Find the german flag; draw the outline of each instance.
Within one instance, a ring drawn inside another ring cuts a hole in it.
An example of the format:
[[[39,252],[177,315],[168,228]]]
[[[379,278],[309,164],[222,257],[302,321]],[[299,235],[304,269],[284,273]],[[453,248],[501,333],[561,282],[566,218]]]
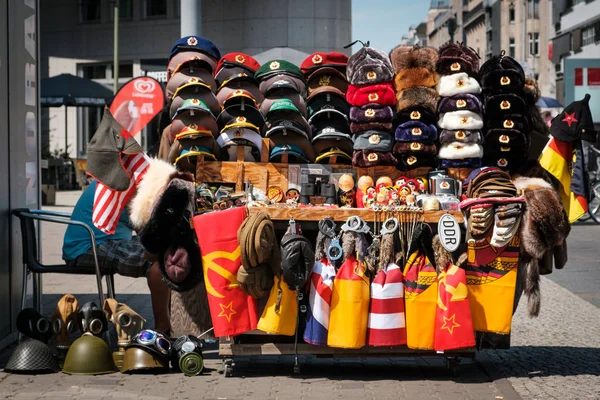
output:
[[[561,141],[555,138],[551,138],[542,153],[539,160],[539,164],[560,182],[559,193],[561,197],[563,205],[571,223],[575,222],[588,211],[588,191],[585,166],[581,145],[581,141],[569,142]]]

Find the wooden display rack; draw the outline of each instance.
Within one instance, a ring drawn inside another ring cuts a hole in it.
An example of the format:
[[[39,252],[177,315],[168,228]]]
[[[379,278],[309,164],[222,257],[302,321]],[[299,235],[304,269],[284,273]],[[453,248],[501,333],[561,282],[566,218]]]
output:
[[[366,347],[356,350],[335,348],[298,343],[297,347],[292,343],[273,343],[273,336],[259,331],[252,331],[243,335],[253,336],[255,342],[257,337],[264,337],[264,341],[258,340],[262,343],[236,343],[233,337],[224,337],[219,339],[219,354],[223,359],[223,371],[226,376],[233,376],[234,357],[249,356],[315,355],[322,357],[370,357],[401,356],[416,357],[441,355],[433,351],[410,350],[406,346],[394,347]],[[238,149],[237,162],[222,162],[208,161],[201,157],[197,157],[195,174],[197,183],[222,183],[235,184],[236,191],[243,191],[246,182],[265,192],[269,186],[278,186],[284,191],[288,190],[290,169],[297,168],[287,163],[287,156],[282,156],[282,163],[268,163],[270,143],[267,139],[263,139],[262,159],[260,163],[254,162],[245,162],[243,147]],[[316,222],[325,217],[330,217],[339,222],[345,221],[351,216],[358,216],[368,222],[375,222],[376,214],[373,210],[326,207],[285,207],[282,203],[281,207],[250,207],[249,213],[267,212],[273,221],[287,221],[292,217],[297,221]],[[177,311],[178,323],[193,331],[185,334],[198,334],[206,329],[206,316],[191,315],[194,310],[198,311],[198,295],[206,295],[200,286],[187,293],[178,293],[171,298],[171,312]],[[371,176],[375,180],[382,176],[388,176],[393,180],[401,176],[412,178],[419,176],[426,176],[431,168],[421,168],[411,171],[399,171],[394,167],[383,167],[360,168],[333,163],[329,165],[333,171],[355,170],[357,177],[365,175]],[[458,375],[460,358],[475,358],[475,348],[443,353],[448,367],[453,374]],[[442,215],[449,213],[461,224],[464,220],[461,211],[425,211],[423,215],[425,223],[436,224]],[[299,372],[299,365],[296,357],[295,372]],[[200,308],[208,312],[206,304]],[[463,176],[466,171],[460,171]],[[313,223],[311,229],[317,226]],[[183,315],[187,310],[188,316]]]

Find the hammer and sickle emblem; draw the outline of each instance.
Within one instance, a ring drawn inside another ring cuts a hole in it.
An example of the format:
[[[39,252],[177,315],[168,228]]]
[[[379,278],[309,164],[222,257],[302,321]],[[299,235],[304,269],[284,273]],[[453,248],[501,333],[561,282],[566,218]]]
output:
[[[215,251],[203,257],[204,273],[205,282],[207,293],[218,298],[225,298],[225,296],[215,289],[208,275],[208,271],[212,271],[222,277],[229,282],[228,289],[234,289],[238,287],[237,276],[226,269],[217,263],[216,260],[225,259],[234,262],[240,259],[241,253],[239,245],[233,252],[219,251]]]

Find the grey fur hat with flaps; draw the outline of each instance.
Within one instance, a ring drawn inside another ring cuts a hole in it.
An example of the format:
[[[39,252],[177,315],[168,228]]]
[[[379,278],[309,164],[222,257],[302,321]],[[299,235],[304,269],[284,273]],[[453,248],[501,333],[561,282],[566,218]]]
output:
[[[531,178],[521,177],[514,180],[514,185],[522,194],[525,199],[525,209],[519,230],[521,241],[521,261],[526,264],[526,268],[522,268],[524,274],[524,292],[528,298],[528,308],[530,316],[538,316],[540,308],[541,298],[539,285],[540,263],[546,253],[563,244],[571,229],[568,218],[557,193],[550,183],[540,178]]]
[[[383,51],[370,47],[368,42],[360,49],[349,57],[347,66],[346,75],[349,83],[353,85],[370,85],[379,83],[392,81],[394,76],[394,72],[388,55]]]

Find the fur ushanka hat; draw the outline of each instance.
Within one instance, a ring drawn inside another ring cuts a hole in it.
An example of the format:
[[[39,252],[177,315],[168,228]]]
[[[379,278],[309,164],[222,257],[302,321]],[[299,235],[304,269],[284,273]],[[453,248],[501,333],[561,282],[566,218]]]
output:
[[[434,114],[436,113],[439,96],[437,91],[434,89],[423,87],[415,86],[396,93],[396,97],[397,101],[396,106],[396,111],[401,112],[411,107],[420,106]]]
[[[369,85],[392,81],[394,73],[391,63],[387,54],[380,50],[367,46],[363,46],[360,50],[353,54],[348,60],[346,75],[348,82],[353,85]]]
[[[449,130],[445,129],[441,131],[439,140],[441,144],[446,144],[454,142],[464,143],[467,144],[471,143],[480,144],[483,142],[482,135],[480,130]]]
[[[438,113],[444,113],[463,110],[471,111],[479,114],[483,114],[483,104],[479,96],[473,94],[467,93],[462,94],[458,94],[451,97],[443,97],[440,101],[438,108]]]
[[[505,56],[503,52],[500,56],[494,56],[485,62],[481,67],[479,73],[481,77],[481,83],[484,93],[517,93],[522,91],[525,83],[525,77],[523,69],[519,63],[513,57]]]
[[[424,69],[431,72],[435,72],[435,68],[438,57],[438,52],[434,49],[429,47],[405,46],[400,45],[391,50],[390,55],[390,59],[395,73],[398,73],[404,70],[411,69]]]
[[[449,75],[461,72],[465,72],[470,76],[477,78],[479,69],[479,56],[472,48],[456,43],[447,43],[439,48],[439,57],[436,66],[436,71],[441,75]]]

